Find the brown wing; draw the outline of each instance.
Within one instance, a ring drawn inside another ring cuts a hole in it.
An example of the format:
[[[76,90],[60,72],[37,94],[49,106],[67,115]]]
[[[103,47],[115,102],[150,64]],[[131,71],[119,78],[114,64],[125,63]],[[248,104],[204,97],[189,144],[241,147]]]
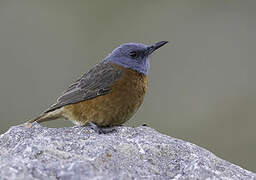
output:
[[[120,79],[123,73],[121,69],[114,67],[111,63],[101,62],[95,66],[74,83],[70,85],[66,91],[58,98],[56,103],[51,106],[50,108],[45,111],[45,113],[55,110],[66,105],[77,103],[82,101],[87,100],[109,93],[113,84],[116,80]]]

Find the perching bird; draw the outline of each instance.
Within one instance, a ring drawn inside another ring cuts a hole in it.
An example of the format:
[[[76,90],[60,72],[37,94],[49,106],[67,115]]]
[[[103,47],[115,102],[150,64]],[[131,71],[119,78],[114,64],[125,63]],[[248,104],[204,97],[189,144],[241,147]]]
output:
[[[35,121],[39,123],[56,119],[62,117],[71,121],[75,124],[83,126],[89,124],[100,133],[105,133],[101,127],[108,127],[120,125],[129,120],[138,109],[142,103],[147,88],[148,82],[147,76],[149,69],[149,57],[154,51],[167,43],[169,41],[162,41],[150,46],[137,43],[127,43],[121,45],[110,53],[103,61],[96,65],[75,82],[69,86],[67,90],[58,98],[56,103],[51,106],[37,118],[28,121],[27,125],[31,125],[31,123]]]

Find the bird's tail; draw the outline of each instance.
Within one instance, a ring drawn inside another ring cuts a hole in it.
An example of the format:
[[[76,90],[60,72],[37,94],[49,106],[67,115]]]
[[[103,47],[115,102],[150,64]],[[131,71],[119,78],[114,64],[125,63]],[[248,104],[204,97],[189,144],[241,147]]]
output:
[[[47,120],[46,116],[45,118],[46,114],[41,114],[41,115],[35,118],[28,121],[26,122],[29,123],[37,122],[40,123],[45,121],[43,120]]]
[[[61,111],[58,109],[50,112],[44,113],[37,117],[26,122],[25,125],[27,127],[31,127],[32,123],[35,122],[40,123],[48,121],[54,120],[61,117],[62,115],[62,111]]]

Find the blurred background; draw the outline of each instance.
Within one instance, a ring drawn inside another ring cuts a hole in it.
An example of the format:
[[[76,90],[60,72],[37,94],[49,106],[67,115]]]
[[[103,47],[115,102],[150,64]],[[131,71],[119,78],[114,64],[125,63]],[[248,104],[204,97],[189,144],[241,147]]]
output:
[[[112,0],[105,1],[99,0],[90,1],[82,0],[0,0],[0,133],[4,133],[11,126],[23,123],[27,120],[38,115],[52,104],[65,88],[119,45],[126,42],[137,42],[150,44],[163,40],[172,41],[151,56],[151,69],[149,75],[149,89],[142,108],[136,114],[128,123],[129,126],[138,126],[145,123],[163,133],[191,142],[208,149],[218,156],[249,170],[256,172],[256,133],[255,129],[256,123],[256,59],[256,1],[252,0],[164,0],[143,0],[139,1],[133,0],[126,1]],[[73,125],[64,119],[42,124],[49,127],[57,127],[69,126]]]

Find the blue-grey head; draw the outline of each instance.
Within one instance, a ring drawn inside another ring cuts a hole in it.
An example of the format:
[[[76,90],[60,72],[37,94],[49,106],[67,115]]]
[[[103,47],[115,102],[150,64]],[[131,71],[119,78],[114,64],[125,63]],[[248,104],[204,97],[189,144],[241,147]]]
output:
[[[144,74],[148,74],[150,64],[149,63],[149,56],[157,49],[169,42],[167,41],[161,41],[149,46],[144,44],[136,43],[126,43],[121,45],[117,48],[112,51],[105,59],[104,61],[110,62],[123,66],[123,67],[132,69]]]

